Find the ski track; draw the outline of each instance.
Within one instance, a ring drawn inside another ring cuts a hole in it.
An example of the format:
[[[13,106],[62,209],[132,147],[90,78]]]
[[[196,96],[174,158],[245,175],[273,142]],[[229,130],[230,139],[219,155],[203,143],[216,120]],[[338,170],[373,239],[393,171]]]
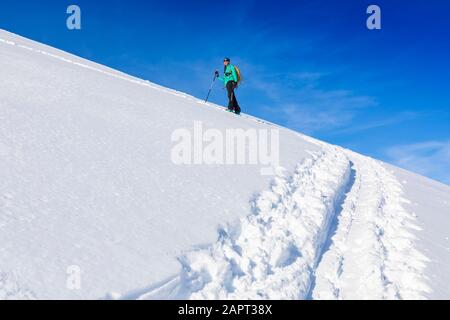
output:
[[[347,196],[338,219],[338,225],[329,250],[324,254],[323,258],[316,271],[315,287],[312,293],[312,298],[317,299],[425,299],[424,294],[430,291],[423,274],[428,259],[415,248],[414,243],[416,238],[412,230],[420,230],[414,223],[414,216],[405,210],[402,204],[408,201],[402,197],[402,187],[395,177],[383,167],[381,163],[375,160],[347,151],[353,161],[356,174],[354,185],[351,192]]]
[[[275,178],[270,190],[263,192],[253,203],[253,212],[238,223],[219,230],[219,240],[210,247],[190,252],[178,259],[182,266],[180,274],[133,297],[140,299],[424,299],[424,294],[430,291],[423,273],[428,259],[415,248],[413,230],[420,230],[414,223],[415,217],[404,209],[402,204],[408,201],[403,198],[401,185],[392,174],[384,168],[380,162],[338,147],[322,144],[323,151],[304,161],[289,178],[284,172]]]
[[[270,188],[253,201],[253,213],[234,224],[219,230],[219,240],[210,247],[190,252],[178,259],[182,266],[180,274],[154,286],[120,297],[130,299],[304,299],[424,299],[424,294],[431,291],[423,274],[428,259],[414,247],[415,237],[412,230],[419,230],[414,221],[415,217],[404,209],[401,183],[377,161],[338,147],[331,146],[299,134],[304,139],[322,146],[322,152],[311,156],[298,166],[293,175],[289,177],[284,171],[279,173]],[[201,104],[205,102],[192,96],[139,79],[124,75],[114,69],[110,72],[47,52],[0,38],[0,42],[44,55],[122,80],[168,92]],[[34,294],[19,287],[11,275],[0,273],[0,299],[34,299]],[[247,119],[273,126],[277,125],[246,115],[242,116]],[[211,103],[205,104],[220,110],[225,109]]]
[[[314,270],[316,266],[332,220],[350,180],[350,163],[346,155],[333,147],[328,147],[319,154],[315,154],[300,164],[291,178],[282,173],[276,177],[269,191],[264,192],[255,200],[253,213],[240,221],[238,225],[221,229],[219,240],[210,248],[192,252],[179,259],[182,265],[181,274],[159,287],[139,297],[141,299],[159,298],[224,299],[305,299],[309,294]]]

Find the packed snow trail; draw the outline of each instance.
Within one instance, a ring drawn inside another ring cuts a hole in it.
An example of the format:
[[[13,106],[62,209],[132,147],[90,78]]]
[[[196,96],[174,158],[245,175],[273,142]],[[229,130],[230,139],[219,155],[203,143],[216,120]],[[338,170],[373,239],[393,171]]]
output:
[[[414,217],[403,208],[402,188],[398,181],[377,161],[337,147],[331,147],[323,144],[323,151],[302,163],[291,178],[281,175],[276,178],[270,190],[262,193],[254,202],[254,212],[236,225],[221,229],[219,239],[212,247],[191,252],[179,259],[182,265],[181,274],[158,286],[134,297],[141,299],[335,299],[422,299],[429,290],[423,273],[428,259],[414,247],[415,236],[409,231],[417,228],[414,223]]]
[[[210,248],[190,253],[180,259],[183,266],[181,274],[160,287],[140,296],[141,299],[160,298],[223,299],[305,299],[309,293],[312,277],[331,223],[350,180],[350,164],[345,154],[332,147],[326,147],[320,154],[312,156],[300,164],[292,177],[288,177],[282,174],[276,178],[270,190],[261,194],[254,202],[254,212],[242,220],[239,225],[221,229],[219,241]]]
[[[387,171],[378,161],[347,151],[354,164],[354,169],[356,173],[355,182],[351,191],[346,197],[329,250],[325,253],[316,271],[315,286],[312,297],[316,299],[420,299],[424,298],[423,294],[430,291],[423,275],[428,259],[415,248],[415,242],[416,238],[411,231],[418,228],[414,222],[414,216],[405,210],[401,204],[408,202],[402,196],[402,187],[392,174]]]

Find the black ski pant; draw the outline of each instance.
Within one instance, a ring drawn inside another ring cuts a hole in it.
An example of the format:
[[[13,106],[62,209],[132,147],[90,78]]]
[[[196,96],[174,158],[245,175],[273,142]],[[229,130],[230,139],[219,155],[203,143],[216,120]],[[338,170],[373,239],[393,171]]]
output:
[[[240,113],[241,111],[238,102],[236,98],[234,88],[235,90],[235,84],[237,84],[233,81],[229,81],[226,85],[228,97],[228,101],[229,101],[228,105],[228,109],[233,111],[236,113]]]

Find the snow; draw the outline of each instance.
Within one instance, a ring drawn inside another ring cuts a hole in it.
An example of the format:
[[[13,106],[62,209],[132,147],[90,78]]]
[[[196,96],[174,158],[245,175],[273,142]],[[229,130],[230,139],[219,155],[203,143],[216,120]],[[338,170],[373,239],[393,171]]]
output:
[[[221,107],[125,74],[16,35],[0,30],[0,88],[0,299],[153,299],[157,298],[228,299],[405,299],[450,298],[450,187],[336,146],[325,143],[247,115],[237,117],[224,111]],[[280,129],[280,166],[275,177],[260,175],[260,165],[177,165],[171,161],[172,133],[179,128],[191,129],[200,120],[204,128]],[[81,269],[81,288],[71,289],[67,284],[71,265]]]
[[[405,180],[407,184],[403,184],[404,197],[411,200],[404,204],[405,209],[415,216],[417,220],[417,225],[422,229],[416,233],[417,239],[416,243],[417,249],[427,256],[429,260],[424,271],[428,279],[428,284],[433,290],[425,296],[431,299],[449,299],[450,295],[450,273],[448,272],[450,265],[450,244],[449,240],[450,232],[450,210],[449,193],[450,187],[446,185],[398,168],[387,166],[396,176],[400,180]]]
[[[403,204],[409,202],[403,197],[403,193],[400,183],[381,164],[376,161],[351,153],[351,162],[355,175],[353,183],[342,205],[334,234],[331,238],[331,245],[325,253],[316,271],[316,281],[313,293],[313,298],[320,299],[423,299],[430,290],[427,284],[427,279],[423,274],[428,258],[415,248],[416,237],[412,231],[420,229],[417,225],[413,215],[403,208]]]

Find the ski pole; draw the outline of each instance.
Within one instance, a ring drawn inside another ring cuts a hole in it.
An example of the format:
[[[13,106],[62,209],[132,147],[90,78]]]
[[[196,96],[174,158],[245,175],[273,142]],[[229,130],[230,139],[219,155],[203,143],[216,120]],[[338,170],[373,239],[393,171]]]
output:
[[[209,89],[207,96],[205,100],[205,104],[208,100],[211,92],[216,79],[216,74],[214,74],[214,77]]]

